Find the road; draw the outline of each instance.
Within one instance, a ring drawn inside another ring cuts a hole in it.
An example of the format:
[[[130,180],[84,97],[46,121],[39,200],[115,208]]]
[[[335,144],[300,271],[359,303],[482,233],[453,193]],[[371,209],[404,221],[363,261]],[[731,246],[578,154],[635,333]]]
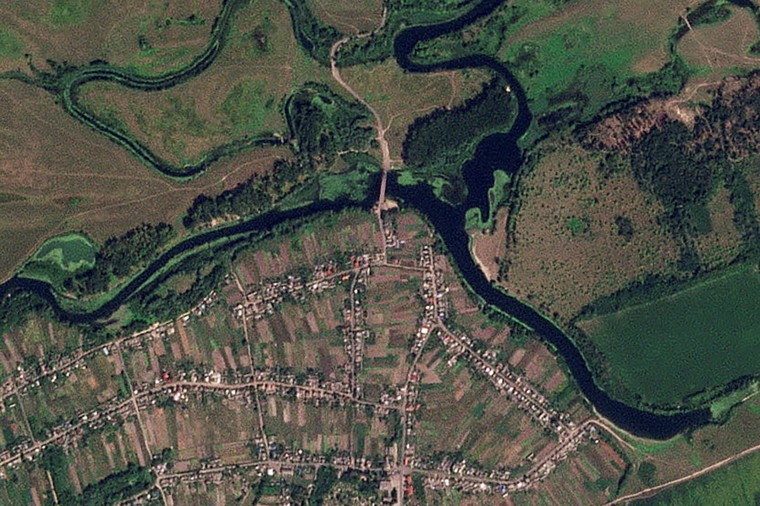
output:
[[[665,489],[704,475],[724,466],[732,463],[759,450],[760,450],[760,443],[737,454],[727,458],[681,478],[676,479],[663,484],[648,488],[636,493],[623,496],[613,501],[609,502],[606,506],[610,506],[627,502],[641,498],[645,498]]]
[[[336,54],[341,45],[353,38],[360,38],[368,36],[375,32],[371,32],[355,36],[346,37],[338,41],[331,47],[330,54],[331,73],[336,82],[358,101],[364,105],[371,113],[375,119],[376,128],[377,134],[376,139],[380,147],[382,156],[382,174],[380,190],[376,209],[378,216],[385,207],[385,196],[387,181],[387,174],[391,167],[391,158],[389,145],[385,137],[386,129],[383,124],[381,117],[377,110],[372,106],[342,78],[340,71],[336,63]],[[385,22],[385,15],[382,22],[383,26]]]

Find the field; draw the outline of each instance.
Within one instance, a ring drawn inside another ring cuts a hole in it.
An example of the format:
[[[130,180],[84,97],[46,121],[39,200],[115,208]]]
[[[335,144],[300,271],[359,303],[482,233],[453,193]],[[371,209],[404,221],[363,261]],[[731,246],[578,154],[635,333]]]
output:
[[[435,371],[440,377],[440,383],[423,385],[419,397],[421,407],[418,412],[417,451],[420,456],[429,458],[441,452],[449,454],[460,452],[470,462],[476,462],[487,469],[500,468],[512,469],[528,464],[534,455],[538,454],[553,440],[543,433],[540,426],[533,423],[528,415],[502,396],[496,395],[493,385],[471,374],[465,364],[458,364],[447,371],[445,358],[441,359],[440,353],[429,353],[423,361],[424,368]],[[512,444],[502,444],[506,440]]]
[[[344,69],[341,73],[346,82],[354,88],[379,113],[386,131],[385,136],[390,145],[391,156],[395,162],[401,163],[401,148],[409,126],[416,118],[441,107],[451,108],[460,104],[477,93],[482,85],[488,78],[487,74],[477,70],[453,71],[444,73],[424,74],[407,73],[396,64],[394,59],[377,65],[362,65]]]
[[[695,238],[696,246],[702,265],[709,269],[717,267],[733,260],[739,252],[742,242],[740,235],[734,223],[734,206],[731,201],[728,190],[721,186],[715,192],[706,207],[707,217],[703,232]]]
[[[740,376],[757,374],[760,370],[759,357],[755,350],[760,328],[760,316],[755,309],[755,302],[760,296],[760,276],[753,267],[744,266],[671,296],[582,323],[581,326],[606,357],[608,370],[631,391],[642,396],[644,402],[669,405],[677,404],[687,395],[727,383]]]
[[[230,400],[223,397],[206,394],[194,395],[189,393],[188,398],[176,403],[169,401],[167,405],[147,408],[141,415],[146,429],[146,442],[153,454],[159,454],[164,448],[170,448],[176,451],[176,459],[175,470],[182,471],[201,468],[204,461],[216,460],[226,464],[252,460],[249,446],[259,434],[257,415],[252,405],[236,399]]]
[[[627,167],[606,177],[602,174],[597,157],[573,143],[554,142],[546,147],[535,164],[522,180],[520,190],[520,205],[514,218],[513,241],[505,251],[495,254],[509,263],[507,274],[501,282],[506,289],[563,321],[568,320],[582,308],[599,297],[619,290],[646,274],[671,272],[678,257],[677,246],[671,235],[659,221],[664,209],[654,198],[643,191]],[[632,226],[629,234],[619,226],[624,221]]]
[[[612,4],[603,0],[591,0],[582,2],[574,2],[560,11],[527,24],[515,33],[508,36],[499,54],[502,59],[516,66],[518,78],[522,80],[537,117],[556,110],[559,115],[577,114],[581,118],[586,118],[611,100],[623,97],[625,79],[638,77],[657,70],[668,62],[666,44],[671,31],[687,6],[698,3],[692,0],[681,0],[674,2],[645,2],[629,0]]]
[[[48,237],[73,230],[81,230],[98,242],[146,222],[154,223],[160,220],[175,224],[199,193],[215,193],[231,187],[254,174],[271,169],[274,159],[288,157],[289,151],[284,148],[274,148],[254,151],[218,163],[209,172],[190,182],[181,183],[167,180],[140,164],[124,150],[71,118],[42,91],[14,82],[1,81],[0,94],[13,106],[0,111],[2,153],[0,157],[0,185],[6,198],[0,204],[0,278],[5,278],[23,260],[36,251]]]
[[[328,24],[347,34],[354,34],[372,31],[380,26],[383,18],[383,0],[358,0],[350,2],[344,2],[340,0],[312,0],[315,13],[318,17]]]
[[[536,490],[514,496],[514,504],[519,505],[562,504],[575,504],[579,505],[602,504],[616,496],[620,477],[625,473],[627,465],[619,452],[603,440],[596,442],[588,442],[581,446],[578,451],[560,465]]]
[[[281,2],[266,0],[252,3],[235,14],[227,44],[209,69],[190,81],[167,90],[149,93],[130,89],[111,83],[96,82],[85,85],[79,92],[83,105],[119,129],[128,132],[163,158],[176,165],[193,164],[213,148],[248,136],[275,132],[284,133],[285,125],[281,111],[282,99],[303,81],[319,79],[321,70],[302,58],[293,34],[287,9]]]
[[[750,47],[757,42],[760,31],[752,13],[747,9],[731,8],[731,16],[726,22],[699,26],[690,31],[680,40],[677,48],[679,53],[685,58],[689,65],[699,70],[700,78],[720,78],[736,73],[741,69],[751,69],[760,64],[760,59],[749,54]]]
[[[33,0],[21,2],[4,2],[0,8],[0,71],[15,69],[28,70],[24,54],[31,54],[33,65],[45,69],[47,60],[81,65],[96,59],[105,60],[112,64],[130,66],[138,70],[159,72],[188,62],[205,47],[213,22],[221,9],[221,2],[200,0],[155,2],[148,0],[132,2],[84,0]]]
[[[381,462],[385,452],[384,438],[391,430],[387,421],[380,420],[376,417],[369,417],[363,410],[350,407],[315,406],[301,401],[290,401],[271,396],[263,400],[265,415],[264,420],[269,439],[280,447],[280,452],[287,450],[302,450],[309,453],[318,454],[332,451],[351,454],[359,458],[366,457],[368,461]]]
[[[329,380],[345,380],[344,366],[348,362],[343,346],[343,338],[339,327],[344,321],[340,312],[347,297],[347,291],[344,285],[318,298],[312,299],[305,304],[285,303],[277,314],[251,324],[250,332],[254,354],[254,361],[257,365],[271,367],[278,365],[299,373],[315,370],[323,374]]]
[[[695,504],[729,505],[748,504],[755,504],[760,496],[760,482],[756,479],[760,473],[760,455],[753,454],[714,472],[662,492],[650,498],[633,502],[637,506],[655,506]]]

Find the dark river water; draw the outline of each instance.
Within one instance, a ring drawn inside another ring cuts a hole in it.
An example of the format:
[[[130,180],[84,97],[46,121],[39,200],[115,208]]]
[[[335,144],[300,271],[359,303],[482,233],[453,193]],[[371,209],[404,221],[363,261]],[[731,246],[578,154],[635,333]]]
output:
[[[524,161],[517,142],[530,126],[532,116],[524,90],[510,70],[498,60],[486,55],[474,55],[433,64],[421,64],[410,59],[414,46],[421,41],[429,40],[460,29],[494,10],[503,0],[484,0],[464,16],[447,23],[408,28],[397,37],[395,43],[396,59],[402,67],[411,72],[429,72],[473,68],[488,69],[508,83],[518,104],[518,115],[509,133],[497,133],[484,138],[477,147],[474,157],[463,168],[463,175],[468,188],[467,200],[461,206],[453,207],[436,199],[428,185],[400,186],[394,179],[389,183],[388,191],[417,209],[428,218],[448,248],[462,276],[473,290],[487,303],[499,309],[534,329],[539,336],[554,346],[567,365],[581,391],[594,406],[598,413],[622,428],[641,436],[663,439],[708,422],[710,417],[707,409],[672,415],[661,415],[638,409],[613,399],[594,382],[593,376],[578,348],[568,336],[550,320],[528,305],[507,294],[490,283],[474,261],[469,249],[469,237],[465,229],[465,213],[470,208],[478,206],[484,219],[489,213],[488,190],[494,183],[493,169],[501,169],[514,176]]]
[[[484,217],[488,216],[488,190],[493,184],[493,170],[498,168],[513,174],[519,170],[523,159],[517,141],[528,130],[532,117],[523,88],[505,65],[487,55],[473,55],[430,65],[416,63],[409,58],[416,44],[459,29],[490,12],[500,4],[502,0],[484,0],[470,11],[453,21],[435,25],[406,28],[395,39],[395,56],[401,66],[412,72],[430,72],[451,69],[481,68],[490,70],[508,83],[518,104],[517,117],[511,131],[485,137],[477,148],[474,158],[463,167],[468,193],[467,202],[455,208],[436,199],[428,185],[402,186],[391,176],[388,189],[390,194],[400,199],[426,216],[448,248],[463,278],[484,301],[532,328],[543,339],[552,344],[567,365],[579,388],[599,413],[621,427],[637,435],[661,439],[665,439],[685,430],[705,424],[709,421],[709,411],[703,410],[673,415],[660,415],[637,409],[613,399],[597,386],[580,352],[571,339],[550,320],[529,306],[492,285],[474,262],[469,250],[469,238],[465,230],[465,213],[468,208],[479,207]],[[359,205],[367,206],[376,193],[374,188],[365,202],[317,202],[299,209],[272,212],[223,229],[212,230],[187,239],[164,253],[109,301],[90,313],[69,312],[60,307],[48,284],[40,281],[14,278],[0,286],[0,296],[11,296],[21,290],[33,291],[47,300],[60,317],[73,322],[85,323],[107,318],[131,297],[140,292],[146,281],[176,256],[222,238],[266,230],[293,219]],[[119,75],[120,83],[130,76]],[[249,240],[243,235],[239,240]]]

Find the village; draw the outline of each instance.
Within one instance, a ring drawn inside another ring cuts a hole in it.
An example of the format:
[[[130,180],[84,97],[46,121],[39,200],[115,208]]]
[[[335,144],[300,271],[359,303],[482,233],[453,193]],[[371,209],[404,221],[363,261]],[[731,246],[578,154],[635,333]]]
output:
[[[285,479],[311,473],[320,466],[378,474],[386,503],[401,504],[415,496],[412,474],[424,477],[424,486],[432,490],[453,489],[469,493],[506,495],[529,488],[542,480],[580,445],[596,438],[598,428],[593,420],[577,420],[556,408],[538,386],[498,359],[496,352],[463,331],[450,329],[453,314],[449,285],[444,274],[447,258],[435,251],[430,236],[414,241],[397,231],[395,218],[385,219],[379,249],[352,252],[272,279],[265,279],[251,287],[234,272],[227,276],[223,285],[189,311],[172,321],[155,323],[148,329],[30,367],[20,364],[0,388],[3,410],[26,405],[39,388],[60,389],[71,378],[85,373],[95,359],[110,361],[121,373],[125,386],[89,408],[35,436],[33,430],[0,453],[0,471],[39,459],[48,447],[77,448],[89,435],[110,427],[130,427],[138,433],[136,440],[148,441],[148,413],[166,406],[202,403],[212,399],[255,413],[256,426],[245,443],[250,450],[249,458],[231,460],[218,457],[203,458],[198,464],[177,463],[171,468],[157,458],[146,442],[140,443],[147,451],[143,459],[156,477],[156,488],[133,498],[125,504],[144,504],[165,496],[181,483],[214,483],[231,474]],[[445,353],[445,368],[451,369],[462,363],[476,376],[491,384],[494,392],[529,416],[537,427],[551,435],[551,443],[528,456],[525,467],[517,473],[509,469],[487,469],[463,459],[433,458],[417,452],[418,414],[426,373],[421,362],[433,342]],[[343,297],[338,325],[345,359],[333,373],[296,371],[278,364],[273,367],[253,359],[253,328],[294,304],[301,305],[328,295]],[[267,419],[274,398],[322,409],[361,410],[372,420],[398,424],[401,433],[374,456],[344,450],[325,454],[289,444],[268,431]],[[421,310],[417,315],[401,382],[389,382],[379,394],[366,392],[367,350],[376,339],[371,298],[367,296],[374,283],[376,272],[403,272],[406,280],[419,280],[416,296]],[[128,359],[186,335],[192,322],[215,312],[226,311],[242,330],[248,359],[239,361],[238,367],[217,368],[190,363],[164,370],[156,365],[150,382],[129,370]]]

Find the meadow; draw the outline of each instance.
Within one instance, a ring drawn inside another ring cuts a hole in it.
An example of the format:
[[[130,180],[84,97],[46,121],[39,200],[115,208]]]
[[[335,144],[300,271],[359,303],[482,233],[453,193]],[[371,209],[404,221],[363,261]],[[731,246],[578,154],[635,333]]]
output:
[[[93,267],[95,263],[96,247],[86,236],[74,233],[52,238],[46,241],[22,268],[19,272],[22,276],[45,280],[56,284],[66,276],[79,270]]]
[[[751,504],[757,504],[760,494],[760,482],[757,478],[760,474],[760,455],[754,454],[709,474],[666,490],[653,497],[635,502],[635,506],[653,506],[697,504],[726,505]]]
[[[23,2],[3,2],[0,9],[0,71],[26,67],[26,55],[30,55],[31,62],[38,68],[47,68],[47,60],[81,65],[96,59],[102,59],[116,65],[128,65],[138,69],[158,72],[177,65],[188,63],[205,45],[214,20],[221,8],[221,1],[190,0],[158,2],[147,0],[124,2],[116,0],[31,0]]]
[[[533,125],[534,132],[549,130],[552,125],[574,119],[585,120],[597,113],[606,103],[626,98],[631,94],[651,92],[644,83],[670,61],[667,49],[669,37],[685,9],[696,2],[688,0],[673,2],[644,2],[632,0],[611,3],[600,0],[574,2],[556,12],[545,9],[527,8],[524,19],[534,19],[506,37],[498,56],[515,68],[518,77],[524,85],[538,122]],[[654,79],[650,84],[666,88],[679,85],[666,79]],[[642,83],[642,91],[638,89],[636,82]]]
[[[737,378],[760,373],[760,357],[755,350],[760,332],[760,315],[757,311],[756,302],[760,296],[760,275],[752,266],[740,266],[725,273],[670,296],[590,320],[579,324],[606,358],[605,368],[632,393],[640,395],[643,402],[656,405],[677,405],[690,395],[724,385]]]
[[[75,230],[84,232],[97,243],[124,232],[143,222],[159,222],[176,223],[199,193],[213,194],[233,187],[255,174],[270,170],[275,159],[288,158],[289,150],[283,147],[252,151],[218,162],[211,170],[190,182],[170,181],[151,171],[120,147],[74,120],[43,91],[17,82],[1,81],[0,96],[14,106],[0,110],[3,137],[0,158],[0,185],[3,189],[0,208],[0,278],[5,278],[25,259],[39,249],[48,237]]]
[[[598,155],[581,148],[573,139],[561,138],[546,142],[534,152],[535,160],[520,180],[519,203],[509,218],[507,246],[495,255],[501,257],[503,286],[560,321],[567,321],[584,307],[598,298],[621,289],[635,280],[650,273],[670,273],[678,257],[677,245],[658,218],[663,212],[662,206],[639,186],[627,166],[605,177]],[[634,232],[623,234],[616,222],[621,220],[629,224]]]
[[[149,93],[139,90],[132,90],[115,83],[93,82],[85,84],[78,92],[83,107],[113,127],[140,141],[159,156],[174,165],[195,164],[216,147],[248,137],[278,132],[287,135],[281,107],[284,97],[300,84],[318,78],[315,66],[295,64],[299,54],[286,8],[279,2],[269,0],[245,6],[235,13],[226,43],[211,68],[189,81],[166,90]],[[155,73],[155,69],[135,61],[130,67],[143,74]]]

